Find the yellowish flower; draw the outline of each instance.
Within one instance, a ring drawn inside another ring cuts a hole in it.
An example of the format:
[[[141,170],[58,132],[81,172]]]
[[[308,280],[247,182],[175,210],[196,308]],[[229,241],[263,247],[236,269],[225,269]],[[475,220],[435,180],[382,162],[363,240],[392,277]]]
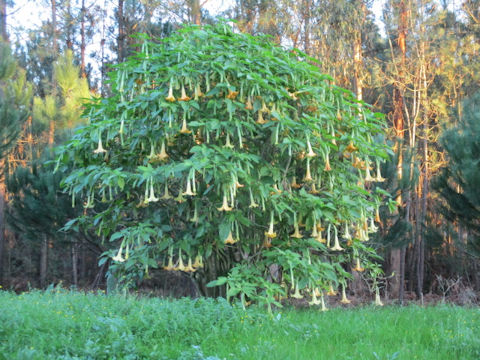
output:
[[[379,161],[377,161],[376,166],[376,176],[375,181],[378,182],[384,182],[386,179],[382,177],[380,169],[380,166]]]
[[[332,284],[330,284],[329,287],[329,289],[327,293],[328,296],[335,296],[337,295],[337,291],[334,290]]]
[[[268,123],[266,122],[268,121],[264,120],[263,115],[261,109],[259,112],[258,110],[258,115],[256,123],[262,125]]]
[[[298,299],[302,299],[303,297],[300,292],[299,288],[298,281],[297,281],[294,294],[290,297]]]
[[[119,249],[117,255],[112,258],[112,260],[116,261],[117,262],[124,262],[125,260],[122,256],[123,246],[122,244]]]
[[[230,137],[228,133],[227,132],[226,142],[224,146],[223,147],[232,149],[233,148],[235,147],[231,144],[230,139]]]
[[[181,134],[190,134],[191,132],[188,128],[187,126],[186,117],[184,116],[182,124],[182,127],[180,131]]]
[[[292,182],[291,183],[291,187],[297,189],[301,187],[300,183],[299,185],[298,183],[297,185],[296,178],[294,175]]]
[[[323,312],[328,311],[328,310],[325,304],[323,291],[322,290],[321,297],[321,311]]]
[[[225,244],[231,244],[231,245],[235,244],[238,240],[239,239],[234,239],[231,231],[230,231],[227,237],[224,241]]]
[[[189,177],[187,180],[186,191],[182,194],[185,195],[192,196],[196,195],[193,191],[192,193],[191,182]]]
[[[171,102],[175,102],[176,100],[174,96],[173,97],[173,93],[172,84],[170,83],[168,95],[165,99],[167,101]]]
[[[245,105],[245,109],[248,110],[253,110],[253,106],[250,98],[249,96]]]
[[[316,188],[316,184],[314,183],[313,183],[310,191],[308,192],[315,195],[320,193],[319,192]]]
[[[333,251],[343,251],[344,249],[340,246],[338,237],[336,228],[335,228],[334,245],[332,248],[329,248]]]
[[[313,181],[313,179],[311,175],[310,164],[310,158],[307,158],[307,166],[306,173],[304,179],[304,181]]]
[[[229,90],[229,92],[226,97],[227,99],[234,100],[237,96],[239,92],[237,91],[235,91]]]
[[[384,306],[384,305],[381,300],[379,292],[379,289],[377,285],[375,292],[375,305],[378,306]]]
[[[202,268],[204,267],[203,260],[202,256],[201,255],[197,255],[195,259],[195,261],[192,266],[195,268]]]
[[[197,84],[195,88],[194,93],[195,100],[198,100],[199,98],[204,96],[204,93],[202,92],[199,84]]]
[[[362,266],[361,268],[360,260],[357,256],[356,261],[356,266],[352,269],[353,271],[362,272],[365,270]]]
[[[274,230],[274,215],[272,210],[271,215],[271,217],[269,226],[269,230],[264,234],[269,238],[275,238],[277,236],[276,232],[272,231]]]
[[[255,208],[259,206],[255,201],[253,197],[253,193],[252,193],[251,189],[249,189],[250,199],[250,203],[249,208]]]
[[[96,154],[102,153],[106,153],[106,150],[103,148],[101,136],[99,136],[99,139],[97,149],[93,151]]]
[[[331,171],[331,168],[329,160],[329,156],[327,154],[325,164],[324,171]]]
[[[223,202],[221,207],[216,209],[219,211],[231,211],[232,209],[233,208],[228,205],[228,202],[226,194],[224,192],[223,198]]]
[[[314,290],[312,290],[312,300],[308,303],[310,306],[315,305],[320,305],[321,303],[321,302],[317,297],[316,293],[318,292]]]
[[[165,183],[164,188],[164,193],[161,197],[161,199],[167,200],[172,198],[173,197],[169,194],[168,187],[167,183]]]
[[[159,200],[160,199],[156,197],[154,193],[153,184],[153,179],[151,179],[150,182],[150,192],[149,196],[146,200],[147,203],[154,202],[158,202]]]
[[[307,149],[308,151],[306,155],[307,158],[311,158],[316,156],[317,154],[314,152],[313,152],[311,144],[308,138],[307,141]]]
[[[162,141],[161,150],[159,154],[157,156],[158,159],[162,161],[167,160],[169,156],[166,152],[165,147],[165,143],[166,142]]]
[[[352,302],[347,298],[346,293],[345,286],[346,285],[342,284],[342,299],[339,301],[343,304],[348,304]]]
[[[176,269],[175,268],[173,264],[173,260],[172,256],[169,256],[169,258],[167,266],[164,266],[163,269],[168,271],[172,271]]]
[[[187,267],[186,265],[184,272],[185,271],[186,272],[195,272],[196,270],[192,265],[192,260],[189,256],[188,261]]]
[[[182,85],[181,96],[178,100],[181,101],[187,101],[191,100],[191,97],[187,96],[185,90],[184,85]]]

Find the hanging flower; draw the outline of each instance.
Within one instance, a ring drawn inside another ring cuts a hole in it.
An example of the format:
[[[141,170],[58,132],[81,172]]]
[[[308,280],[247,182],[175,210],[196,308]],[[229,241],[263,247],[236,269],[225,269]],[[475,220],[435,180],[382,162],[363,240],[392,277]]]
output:
[[[297,217],[295,212],[294,214],[294,233],[290,235],[290,237],[299,239],[303,238],[302,234],[299,231],[299,223],[297,221]]]
[[[221,207],[216,209],[219,211],[231,211],[232,209],[233,208],[228,205],[228,202],[226,193],[224,193],[223,198],[223,202]]]
[[[181,134],[190,134],[191,132],[187,127],[186,117],[184,114],[182,125],[182,127],[180,131]]]
[[[192,266],[195,268],[202,268],[204,267],[203,263],[203,259],[201,255],[197,255],[195,259],[195,261]]]
[[[167,266],[164,266],[163,269],[168,271],[172,271],[175,270],[175,266],[173,264],[173,260],[172,256],[169,256],[169,258]]]
[[[345,286],[342,282],[342,299],[339,301],[343,304],[347,304],[351,303],[351,301],[347,299]]]
[[[378,306],[384,306],[384,304],[382,302],[380,297],[379,290],[378,286],[376,286],[375,293],[375,305]]]
[[[375,221],[378,223],[382,222],[381,221],[381,219],[379,213],[379,209],[380,208],[376,207],[375,212]]]
[[[187,101],[191,100],[191,97],[187,96],[185,90],[184,86],[182,83],[181,96],[178,100],[181,101]]]
[[[354,268],[352,269],[353,271],[362,272],[365,270],[362,266],[361,268],[360,260],[357,256],[356,260],[356,264]]]
[[[235,147],[231,144],[230,140],[230,136],[229,133],[227,133],[226,142],[224,146],[222,147],[226,148],[230,148],[231,149]]]
[[[297,280],[296,284],[295,291],[293,295],[290,297],[298,299],[302,299],[303,297],[300,292],[299,287],[299,283]]]
[[[245,110],[253,110],[253,106],[250,98],[249,96],[247,99],[247,101],[245,105]]]
[[[164,139],[162,142],[161,149],[160,153],[157,156],[158,159],[162,161],[163,161],[167,160],[169,156],[166,152],[165,148],[165,144]]]
[[[229,92],[226,96],[227,99],[234,100],[237,96],[239,93],[240,92],[236,91],[229,90]]]
[[[317,154],[314,152],[313,151],[311,144],[308,138],[307,139],[307,149],[308,151],[306,155],[307,158],[311,158],[316,156]]]
[[[321,311],[323,312],[328,311],[328,310],[325,304],[323,291],[322,290],[321,297]]]
[[[333,251],[343,251],[344,249],[340,246],[338,236],[336,226],[334,229],[335,233],[334,238],[334,246],[330,249]]]
[[[253,197],[253,193],[252,193],[251,189],[249,189],[250,199],[250,203],[249,208],[255,208],[259,206],[255,201]]]
[[[316,293],[318,292],[314,290],[312,290],[312,300],[308,303],[311,307],[313,305],[317,305],[321,304],[321,302],[317,297]]]
[[[187,266],[186,266],[184,271],[187,272],[194,272],[197,270],[193,267],[192,262],[192,261],[191,257],[188,258],[188,262]]]
[[[102,153],[106,153],[107,152],[103,147],[102,143],[101,134],[99,134],[99,137],[97,149],[93,151],[96,154]]]
[[[333,288],[333,285],[330,283],[328,292],[327,293],[328,296],[336,296],[337,294],[337,290],[336,292]]]
[[[156,197],[154,193],[153,184],[153,180],[151,177],[150,182],[150,192],[149,196],[146,200],[145,202],[147,203],[154,202],[158,202],[159,200],[160,199]]]
[[[370,169],[369,162],[367,159],[366,163],[366,167],[365,172],[366,170],[365,182],[374,182],[375,180],[376,179],[372,177],[370,173]]]
[[[164,193],[161,197],[161,199],[167,200],[172,198],[173,197],[169,194],[167,182],[166,182],[164,186]]]
[[[271,215],[271,217],[268,231],[264,234],[269,238],[275,238],[277,236],[276,232],[273,231],[274,227],[274,215],[272,210]]]
[[[256,123],[262,125],[267,123],[268,122],[264,120],[263,115],[261,109],[259,112],[258,110],[258,115]]]
[[[352,153],[359,150],[358,149],[353,143],[354,142],[350,142],[348,146],[345,148],[345,152],[348,153]]]
[[[291,183],[291,187],[297,189],[301,187],[303,185],[297,184],[296,179],[296,177],[294,176],[292,181]]]
[[[192,196],[196,195],[193,191],[192,193],[191,182],[189,177],[187,180],[186,191],[182,194],[185,195]]]
[[[306,173],[304,179],[304,181],[313,181],[313,179],[311,175],[310,166],[310,158],[307,158],[307,166]]]
[[[232,245],[236,243],[237,241],[238,243],[238,239],[234,239],[231,231],[230,231],[227,237],[224,241],[224,244],[228,244]]]
[[[329,172],[327,171],[331,171],[331,168],[329,160],[329,156],[327,153],[326,157],[324,171]]]
[[[173,269],[176,271],[185,271],[185,269],[186,269],[184,264],[183,261],[182,257],[181,250],[179,250],[179,256],[178,265]]]
[[[380,164],[378,160],[377,159],[376,166],[376,176],[375,181],[378,182],[384,182],[386,179],[382,177],[380,169]]]
[[[374,233],[378,231],[378,227],[374,224],[374,220],[372,217],[370,220],[370,226],[368,230],[370,233]]]
[[[195,87],[194,93],[194,97],[197,102],[201,96],[202,98],[204,95],[204,93],[202,92],[199,84],[198,83]]]
[[[309,192],[310,194],[314,194],[315,195],[321,193],[316,189],[316,185],[317,184],[313,183],[311,188]]]
[[[125,260],[126,259],[122,257],[123,245],[124,244],[122,244],[119,249],[117,254],[112,259],[113,261],[120,262],[124,262]]]
[[[171,102],[175,102],[176,100],[174,96],[173,97],[173,93],[172,82],[170,82],[168,96],[164,99],[167,101]]]

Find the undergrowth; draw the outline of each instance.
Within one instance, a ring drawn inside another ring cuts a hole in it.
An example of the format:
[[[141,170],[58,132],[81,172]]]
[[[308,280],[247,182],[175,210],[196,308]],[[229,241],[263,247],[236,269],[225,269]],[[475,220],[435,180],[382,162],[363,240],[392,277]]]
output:
[[[17,295],[7,292],[0,292],[0,359],[180,359],[184,360],[195,359],[373,359],[429,359],[480,359],[480,312],[478,308],[465,308],[446,305],[424,308],[415,306],[374,308],[338,309],[322,312],[317,309],[300,310],[283,309],[270,316],[262,308],[250,308],[245,311],[220,299],[189,299],[173,300],[112,296],[55,290],[50,292],[33,292]]]

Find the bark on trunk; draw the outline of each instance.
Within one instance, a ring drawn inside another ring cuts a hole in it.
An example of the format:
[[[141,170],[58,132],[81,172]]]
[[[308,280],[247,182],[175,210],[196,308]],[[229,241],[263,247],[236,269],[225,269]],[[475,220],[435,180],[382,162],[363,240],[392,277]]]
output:
[[[0,35],[4,42],[8,42],[9,40],[7,30],[7,5],[6,0],[0,0]]]
[[[119,0],[118,3],[117,18],[118,16],[118,28],[117,49],[117,53],[118,63],[123,62],[123,61],[125,57],[125,42],[126,32],[125,28],[124,7],[124,0]]]
[[[5,186],[3,182],[0,182],[0,285],[4,286],[4,279],[5,281],[4,272],[5,246],[5,222],[4,224],[5,219],[4,215],[5,205]],[[0,161],[0,169],[3,167]]]
[[[40,287],[43,288],[46,286],[47,275],[48,265],[48,240],[47,235],[44,234],[43,237],[41,244],[40,259]]]
[[[85,61],[86,39],[85,31],[86,11],[85,4],[85,0],[82,0],[81,7],[81,27],[80,31],[81,39],[80,49],[81,57],[81,61],[80,65],[81,75],[82,78],[86,78],[86,74],[85,69],[86,68]]]
[[[197,25],[201,25],[201,9],[200,0],[191,0],[191,22]]]
[[[75,240],[72,244],[72,249],[71,247],[72,253],[72,277],[73,285],[76,287],[78,287],[78,269],[77,265],[78,261],[78,254],[77,243]]]

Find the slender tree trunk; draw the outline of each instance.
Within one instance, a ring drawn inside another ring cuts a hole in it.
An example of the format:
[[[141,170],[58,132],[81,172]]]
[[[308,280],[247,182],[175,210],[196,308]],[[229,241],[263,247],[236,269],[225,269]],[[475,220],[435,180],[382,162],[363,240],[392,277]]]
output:
[[[123,61],[125,57],[125,43],[126,31],[125,27],[124,6],[124,0],[119,0],[118,3],[117,15],[118,19],[118,28],[117,49],[117,53],[118,63],[123,62]]]
[[[71,247],[72,253],[72,277],[73,285],[76,287],[78,287],[78,266],[77,268],[78,260],[78,254],[77,243],[75,239],[74,242],[72,244],[72,249]]]
[[[43,288],[46,286],[47,273],[48,267],[48,239],[46,234],[44,234],[42,240],[41,244],[40,259],[40,287]]]
[[[3,40],[4,42],[8,42],[9,40],[7,30],[7,4],[6,0],[0,0],[0,36]]]
[[[403,154],[404,132],[404,121],[403,76],[406,60],[406,39],[408,20],[408,11],[404,0],[400,1],[400,17],[399,21],[397,43],[401,52],[401,63],[399,67],[398,79],[396,79],[395,85],[393,93],[394,109],[393,119],[394,123],[395,134],[397,138],[396,145],[396,151],[398,160],[397,165],[397,178],[399,183],[403,177]],[[404,286],[401,280],[405,276],[401,272],[405,267],[401,268],[402,258],[402,249],[393,249],[390,255],[390,269],[394,274],[392,281],[392,287],[391,292],[393,297],[399,297],[400,293],[400,286]],[[402,195],[399,193],[396,199],[398,206],[403,207]]]
[[[56,59],[58,53],[58,49],[57,28],[57,15],[56,0],[51,0],[51,6],[52,26],[52,46],[54,58]]]
[[[86,78],[86,74],[85,67],[86,69],[85,60],[86,40],[85,29],[86,13],[85,0],[82,0],[81,7],[81,27],[80,31],[81,39],[80,50],[81,60],[80,64],[81,76],[82,78]]]
[[[5,248],[6,248],[5,243],[5,216],[4,218],[5,210],[5,186],[4,182],[0,180],[0,285],[4,286],[5,277],[4,276],[4,270]],[[3,167],[3,161],[0,161],[0,169],[4,168]]]
[[[311,7],[311,0],[305,0],[303,1],[304,9],[304,16],[303,14],[304,20],[304,50],[306,54],[311,55],[310,42],[310,29]]]
[[[191,6],[190,4],[191,10],[190,8],[191,14],[191,22],[197,25],[201,25],[201,9],[200,0],[191,0]]]

